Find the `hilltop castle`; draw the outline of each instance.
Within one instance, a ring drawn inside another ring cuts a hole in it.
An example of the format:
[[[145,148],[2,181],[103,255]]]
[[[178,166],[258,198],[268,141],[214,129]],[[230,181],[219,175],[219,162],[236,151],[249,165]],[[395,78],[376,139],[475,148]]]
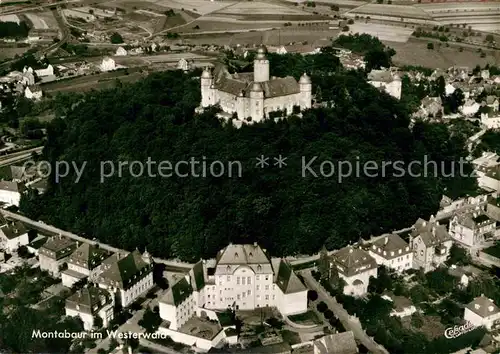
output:
[[[298,82],[293,77],[289,76],[282,78],[270,77],[269,61],[266,56],[268,49],[262,45],[258,50],[254,62],[254,72],[230,74],[226,67],[221,66],[215,70],[213,74],[206,68],[201,75],[201,109],[214,105],[219,104],[224,112],[223,116],[230,118],[235,114],[240,121],[249,121],[258,122],[268,117],[270,112],[279,111],[284,111],[288,114],[292,113],[294,106],[298,106],[301,110],[311,108],[312,100],[312,86],[311,79],[304,73]]]

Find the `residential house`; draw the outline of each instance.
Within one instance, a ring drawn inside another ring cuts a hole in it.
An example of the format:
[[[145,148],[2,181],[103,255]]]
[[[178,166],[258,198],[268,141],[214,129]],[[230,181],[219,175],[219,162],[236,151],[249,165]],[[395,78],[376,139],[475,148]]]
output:
[[[314,340],[313,345],[313,354],[355,354],[359,353],[359,351],[352,330],[347,332],[337,333],[324,336],[318,339]]]
[[[375,87],[383,90],[392,96],[399,99],[401,98],[402,86],[401,80],[399,76],[387,70],[372,70],[368,75],[368,81],[371,85]]]
[[[49,272],[53,277],[58,278],[61,272],[66,265],[66,262],[69,257],[77,247],[77,242],[69,238],[59,235],[51,238],[44,243],[44,245],[39,248],[38,254],[40,266],[40,269]]]
[[[116,51],[115,56],[126,56],[128,54],[126,50],[122,47],[120,46]]]
[[[332,273],[338,273],[339,277],[344,280],[345,284],[344,289],[344,294],[348,295],[359,296],[364,295],[367,291],[370,277],[377,277],[377,262],[368,252],[356,246],[347,246],[333,253],[331,257],[331,261],[330,265]]]
[[[24,166],[9,165],[2,168],[2,175],[5,180],[11,181],[17,183],[25,183],[34,180],[36,176],[37,171],[35,165],[30,168]]]
[[[490,73],[488,69],[482,69],[480,73],[480,77],[484,80],[488,80],[490,77]]]
[[[478,183],[479,187],[487,191],[500,191],[500,165],[496,166],[488,169],[486,173],[479,178]]]
[[[463,115],[468,116],[472,116],[476,114],[479,110],[481,106],[481,105],[474,100],[472,99],[466,99],[466,100],[463,105],[459,109]]]
[[[37,85],[27,86],[24,92],[25,97],[28,99],[32,100],[37,101],[41,99],[43,95],[41,88]]]
[[[469,321],[472,325],[477,326],[483,326],[489,331],[496,328],[500,327],[500,310],[493,300],[482,295],[476,298],[471,302],[467,305],[464,311],[464,320]]]
[[[29,242],[28,231],[23,224],[19,221],[8,221],[0,227],[0,244],[7,252],[12,253],[16,251],[21,246],[26,246]]]
[[[366,247],[366,249],[370,255],[374,258],[378,265],[383,265],[398,272],[403,272],[413,267],[413,252],[408,243],[401,238],[398,234],[390,234],[378,238],[374,241],[369,243]]]
[[[73,252],[67,260],[68,268],[62,272],[62,284],[67,287],[71,287],[75,283],[87,277],[92,280],[96,274],[97,269],[105,259],[107,259],[111,254],[107,251],[97,246],[99,245],[93,245],[85,242]]]
[[[182,58],[178,61],[177,68],[177,69],[185,71],[189,71],[191,69],[194,62],[192,59],[186,60],[188,59]]]
[[[102,72],[106,72],[115,70],[116,69],[116,65],[115,61],[111,58],[109,57],[105,57],[102,61],[99,67]]]
[[[432,215],[429,221],[418,219],[414,225],[410,237],[410,246],[414,251],[414,268],[422,268],[426,272],[430,271],[438,267],[446,261],[453,242],[451,236],[449,235],[445,225],[440,225]]]
[[[481,124],[482,126],[488,129],[499,129],[500,127],[500,114],[493,115],[489,113],[482,113],[480,114]]]
[[[294,45],[290,45],[280,46],[276,51],[277,54],[299,54],[303,55],[316,54],[320,52],[322,48],[317,48],[311,45],[295,44]]]
[[[18,207],[21,199],[21,195],[26,189],[24,184],[16,182],[8,181],[0,181],[0,202],[10,205],[14,205]]]
[[[438,116],[443,114],[443,110],[442,101],[440,97],[426,97],[422,100],[421,105],[419,111],[418,110],[417,115],[423,118],[433,117],[434,118],[438,117]]]
[[[107,290],[92,286],[85,286],[84,288],[78,290],[66,300],[65,307],[66,316],[78,317],[82,320],[85,330],[90,331],[94,328],[96,317],[101,317],[103,327],[107,327],[113,318],[114,310],[113,311],[114,304],[113,297]]]
[[[402,296],[397,296],[391,292],[387,292],[382,295],[382,298],[393,303],[393,309],[390,314],[390,316],[400,317],[401,318],[410,316],[418,311],[410,299],[406,297]]]
[[[496,227],[496,221],[488,217],[483,211],[479,209],[474,212],[467,212],[456,215],[450,220],[449,227],[449,232],[450,236],[461,244],[470,247],[477,247],[484,243],[489,238],[493,237]]]
[[[485,100],[486,105],[494,112],[498,112],[499,110],[499,100],[497,97],[492,95],[488,95]]]
[[[45,68],[43,69],[34,70],[35,73],[39,78],[47,76],[53,76],[54,74],[54,70],[52,65],[51,64],[47,64],[49,65]]]
[[[455,265],[451,265],[449,269],[448,270],[448,274],[449,274],[456,278],[459,282],[459,283],[462,288],[466,288],[468,286],[470,279],[473,275],[462,267],[458,267]]]
[[[445,87],[445,95],[448,96],[452,95],[455,91],[456,89],[452,84],[448,83],[447,83]]]
[[[124,307],[131,305],[134,301],[153,287],[153,267],[152,258],[146,250],[142,256],[139,251],[136,250],[127,254],[117,253],[103,261],[96,272],[93,281],[98,284],[101,288],[106,289],[112,293],[115,298],[115,302]]]
[[[483,152],[481,156],[473,160],[472,164],[476,173],[479,178],[483,176],[491,169],[495,167],[500,166],[499,156],[494,152]]]
[[[38,257],[39,253],[39,249],[48,241],[47,237],[42,235],[37,235],[34,239],[30,241],[30,242],[27,246],[28,251]]]

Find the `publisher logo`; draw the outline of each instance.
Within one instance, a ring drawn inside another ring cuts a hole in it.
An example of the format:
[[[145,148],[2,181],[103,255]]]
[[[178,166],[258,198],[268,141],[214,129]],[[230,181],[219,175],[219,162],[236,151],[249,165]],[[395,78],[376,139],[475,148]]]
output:
[[[444,334],[447,339],[457,338],[458,337],[475,329],[474,325],[468,321],[467,322],[467,323],[463,325],[459,326],[450,327],[446,329]]]

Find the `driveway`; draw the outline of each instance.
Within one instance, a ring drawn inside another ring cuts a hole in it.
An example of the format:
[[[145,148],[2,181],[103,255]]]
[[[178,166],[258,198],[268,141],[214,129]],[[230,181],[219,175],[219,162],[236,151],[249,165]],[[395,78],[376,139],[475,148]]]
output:
[[[353,320],[341,304],[337,303],[312,276],[310,271],[304,271],[301,273],[308,288],[315,290],[318,294],[318,298],[326,303],[329,308],[342,323],[346,329],[352,331],[356,339],[364,345],[371,353],[378,354],[390,354],[387,350],[377,343],[365,333],[358,321]]]

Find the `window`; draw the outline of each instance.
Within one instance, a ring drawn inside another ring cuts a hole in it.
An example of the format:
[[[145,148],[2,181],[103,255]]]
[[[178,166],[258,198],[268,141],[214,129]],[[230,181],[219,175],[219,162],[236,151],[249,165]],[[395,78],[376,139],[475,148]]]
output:
[[[265,277],[266,282],[267,281],[269,280],[269,276],[267,274]]]
[[[246,296],[246,294],[244,291],[242,294],[242,295],[243,300]]]
[[[242,277],[242,285],[245,285],[245,282],[246,278],[244,277]]]
[[[237,277],[237,285],[240,285],[240,277]]]
[[[249,295],[251,295],[251,290],[248,290],[247,293]]]
[[[231,276],[227,276],[227,281],[230,282],[231,278]]]
[[[258,275],[256,275],[256,280],[259,281],[260,280],[260,276]]]
[[[207,295],[207,298],[210,299],[210,295]]]
[[[247,284],[250,285],[251,283],[251,277],[248,277],[247,280]]]
[[[275,295],[274,296],[273,294],[272,299],[275,300]]]
[[[237,294],[237,300],[240,300],[240,294]]]
[[[260,285],[256,285],[256,290],[260,290]]]
[[[265,288],[265,290],[269,290],[269,285],[266,285]]]
[[[265,300],[269,300],[269,295],[265,295]]]

